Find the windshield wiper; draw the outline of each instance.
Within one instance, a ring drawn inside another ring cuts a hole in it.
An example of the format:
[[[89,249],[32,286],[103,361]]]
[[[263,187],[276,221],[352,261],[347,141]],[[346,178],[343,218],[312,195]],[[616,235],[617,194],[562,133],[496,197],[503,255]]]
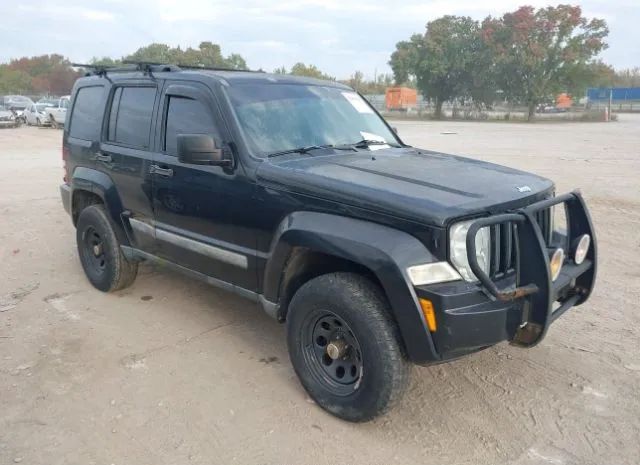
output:
[[[313,150],[331,148],[338,150],[351,150],[351,146],[346,147],[344,146],[336,146],[332,144],[325,144],[323,145],[313,145],[302,147],[281,151],[271,153],[267,155],[267,158],[270,158],[294,153],[305,154]]]
[[[295,153],[305,154],[313,150],[327,148],[331,148],[334,146],[331,144],[324,145],[313,145],[307,146],[286,150],[271,153],[266,156],[269,158]]]

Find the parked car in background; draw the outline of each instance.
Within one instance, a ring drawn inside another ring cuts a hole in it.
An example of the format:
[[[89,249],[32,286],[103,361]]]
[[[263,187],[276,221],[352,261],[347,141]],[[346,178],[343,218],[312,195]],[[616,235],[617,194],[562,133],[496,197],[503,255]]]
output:
[[[53,105],[45,109],[45,114],[46,112],[48,122],[55,128],[63,127],[65,123],[67,111],[69,104],[70,96],[64,96],[59,99],[54,101]]]
[[[45,112],[46,108],[49,108],[53,106],[53,103],[35,103],[26,108],[23,113],[23,118],[26,124],[31,125],[42,126],[50,124],[47,113]]]
[[[0,128],[4,128],[11,127],[11,128],[20,126],[21,122],[15,111],[11,110],[7,107],[0,104]]]
[[[44,97],[35,102],[38,104],[46,104],[49,106],[57,106],[58,104],[59,99],[57,98],[48,98]]]
[[[11,110],[11,109],[15,110],[17,118],[24,122],[23,113],[24,109],[28,107],[34,103],[30,98],[24,96],[16,95],[8,95],[3,97],[2,101],[0,101],[0,105],[2,105],[7,109]]]
[[[29,98],[24,96],[16,95],[7,95],[3,97],[1,104],[8,108],[14,108],[17,110],[24,110],[28,105],[35,103]]]

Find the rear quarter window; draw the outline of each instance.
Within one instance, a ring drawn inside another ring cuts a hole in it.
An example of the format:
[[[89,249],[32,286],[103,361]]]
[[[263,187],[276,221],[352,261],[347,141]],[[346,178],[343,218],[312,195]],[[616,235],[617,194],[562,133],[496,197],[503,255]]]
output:
[[[100,131],[103,111],[102,106],[102,101],[104,89],[102,86],[94,86],[80,88],[77,93],[73,109],[71,115],[69,134],[72,137],[85,140],[98,140]]]

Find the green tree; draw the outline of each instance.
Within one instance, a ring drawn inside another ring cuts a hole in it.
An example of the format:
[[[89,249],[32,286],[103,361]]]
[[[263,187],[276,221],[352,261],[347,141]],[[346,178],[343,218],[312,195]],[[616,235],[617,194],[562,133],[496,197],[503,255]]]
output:
[[[120,59],[114,59],[106,56],[100,58],[94,57],[90,60],[88,64],[94,65],[96,66],[115,67],[123,65]]]
[[[226,58],[226,66],[233,69],[248,69],[247,64],[245,60],[241,55],[235,53],[230,55]]]
[[[321,70],[314,65],[307,65],[301,62],[297,62],[291,69],[290,74],[299,76],[303,76],[327,80],[335,80],[335,78],[323,73]]]
[[[0,76],[0,87],[4,93],[48,93],[57,95],[69,93],[74,81],[82,74],[73,69],[69,61],[60,55],[53,54],[30,57],[25,57],[13,60],[8,64],[2,66],[3,70]]]
[[[418,64],[421,58],[424,39],[423,35],[417,34],[413,34],[409,41],[401,41],[396,44],[396,49],[392,54],[389,64],[392,69],[396,85],[406,85],[416,75]]]
[[[425,97],[435,103],[435,118],[442,118],[442,107],[444,102],[459,99],[470,99],[491,100],[488,95],[488,87],[492,80],[488,77],[492,70],[489,54],[480,39],[480,24],[468,17],[444,16],[428,23],[424,35],[413,34],[409,40],[398,43],[391,57],[390,64],[395,76],[396,83],[401,84],[415,76],[418,88]]]
[[[565,81],[566,86],[565,89],[571,95],[578,98],[583,97],[586,93],[587,88],[592,87],[611,87],[615,85],[616,73],[615,69],[609,65],[599,60],[586,63],[581,63],[575,64],[568,69]]]
[[[31,76],[23,71],[12,69],[8,64],[0,65],[0,94],[22,94],[31,92]]]
[[[623,87],[640,87],[640,67],[634,67],[636,68],[625,69],[617,71],[616,70],[612,86]]]
[[[355,71],[354,73],[349,80],[348,84],[354,89],[359,92],[363,92],[364,91],[365,83],[364,74],[360,71]]]
[[[171,49],[167,44],[153,43],[143,47],[141,47],[132,54],[125,57],[124,60],[131,61],[149,62],[156,63],[176,63],[176,51],[179,49]],[[182,54],[181,50],[179,54]]]
[[[601,51],[607,46],[604,40],[609,32],[604,20],[598,19],[587,20],[582,14],[580,6],[561,5],[535,10],[527,5],[499,18],[486,17],[482,25],[483,40],[491,49],[498,69],[497,82],[509,100],[522,102],[528,106],[528,114],[530,121],[534,116],[536,106],[567,88],[579,74],[576,70],[583,68]]]
[[[132,54],[123,59],[127,61],[136,61],[173,64],[193,66],[212,67],[239,69],[247,69],[247,64],[243,57],[238,54],[232,54],[226,57],[222,53],[220,46],[209,41],[204,41],[199,44],[198,48],[189,47],[184,50],[178,47],[173,48],[165,44],[155,43],[140,48]]]

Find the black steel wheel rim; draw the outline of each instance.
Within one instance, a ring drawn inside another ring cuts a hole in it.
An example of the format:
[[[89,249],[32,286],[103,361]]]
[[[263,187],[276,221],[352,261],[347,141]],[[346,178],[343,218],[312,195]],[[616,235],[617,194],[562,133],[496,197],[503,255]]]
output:
[[[85,230],[83,237],[83,250],[85,258],[85,262],[95,273],[100,274],[104,272],[106,265],[106,257],[104,252],[105,244],[101,235],[94,227],[90,226]]]
[[[362,351],[359,343],[352,330],[343,318],[330,311],[313,312],[306,320],[303,333],[304,357],[306,363],[314,380],[334,395],[345,396],[351,394],[359,388],[363,372],[363,364]]]

